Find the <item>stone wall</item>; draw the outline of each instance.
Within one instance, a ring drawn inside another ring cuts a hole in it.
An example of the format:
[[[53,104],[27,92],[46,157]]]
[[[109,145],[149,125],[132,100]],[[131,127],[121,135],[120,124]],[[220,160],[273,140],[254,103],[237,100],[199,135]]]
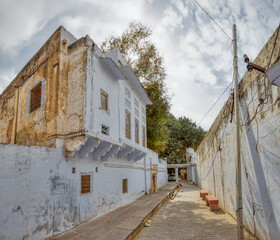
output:
[[[280,207],[279,203],[280,191],[279,187],[280,179],[280,134],[279,130],[280,116],[280,104],[279,100],[280,94],[280,88],[270,84],[265,75],[254,70],[246,73],[239,84],[241,124],[241,140],[242,180],[243,203],[244,223],[245,227],[259,239],[278,239],[280,234]],[[234,130],[235,124],[230,122],[231,116],[230,110],[232,100],[230,98],[217,117],[211,128],[196,152],[197,163],[198,185],[203,189],[207,190],[218,198],[220,207],[236,218],[236,174],[234,146]],[[277,29],[254,61],[255,64],[268,68],[278,61],[280,56],[280,34]]]

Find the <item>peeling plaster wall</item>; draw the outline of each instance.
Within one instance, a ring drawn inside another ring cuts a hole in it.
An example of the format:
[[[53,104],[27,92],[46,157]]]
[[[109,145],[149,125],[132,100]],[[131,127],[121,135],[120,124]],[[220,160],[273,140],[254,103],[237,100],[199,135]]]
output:
[[[279,187],[280,181],[280,134],[279,129],[280,115],[280,105],[279,101],[280,93],[280,88],[276,86],[272,86],[263,75],[254,70],[250,73],[246,73],[239,85],[240,91],[240,110],[242,127],[241,128],[241,140],[242,182],[244,226],[259,239],[279,239],[280,231],[280,207],[279,203],[280,191]],[[203,189],[207,190],[218,198],[221,207],[236,218],[236,174],[234,146],[234,122],[230,124],[229,101],[223,108],[196,152],[197,163],[198,185]],[[264,47],[254,62],[264,67],[268,66],[271,57],[271,65],[278,61],[280,56],[280,33],[278,36],[275,47],[274,45],[277,34],[277,30]],[[243,125],[253,118],[258,105],[258,113],[249,126]],[[259,98],[264,98],[264,104],[260,104]],[[273,56],[271,54],[274,46]]]
[[[0,179],[0,239],[6,240],[29,239],[34,239],[38,240],[58,234],[74,227],[80,223],[102,215],[132,201],[145,194],[145,184],[144,159],[136,162],[133,160],[110,158],[106,161],[96,161],[89,159],[74,158],[66,161],[63,148],[32,147],[16,145],[6,145],[0,144],[0,162],[1,166]],[[81,173],[88,173],[92,174],[92,192],[87,194],[80,194],[81,188]],[[152,164],[158,164],[160,170],[166,168],[166,161],[159,162],[156,153],[149,151],[148,157]],[[158,187],[167,183],[167,172],[159,172],[157,177]],[[128,193],[122,194],[122,179],[128,178]],[[147,182],[151,182],[150,170],[151,166],[147,164]],[[77,171],[72,173],[73,166]],[[149,192],[151,189],[151,183],[148,187]]]
[[[85,96],[86,80],[85,67],[86,69],[86,43],[85,38],[77,40],[66,30],[62,27],[60,27],[25,66],[7,88],[0,96],[0,143],[5,144],[33,145],[55,147],[61,146],[61,141],[67,136],[73,138],[73,133],[77,138],[77,135],[83,135],[84,131]],[[42,92],[41,107],[30,113],[30,91],[40,80],[42,83]]]
[[[73,227],[79,222],[79,214],[77,206],[79,199],[79,185],[72,172],[71,165],[74,163],[67,163],[64,159],[62,149],[35,147],[30,147],[15,145],[0,145],[1,160],[0,187],[1,191],[0,200],[0,239],[11,239],[15,240],[20,239],[43,239],[57,233],[64,231]]]

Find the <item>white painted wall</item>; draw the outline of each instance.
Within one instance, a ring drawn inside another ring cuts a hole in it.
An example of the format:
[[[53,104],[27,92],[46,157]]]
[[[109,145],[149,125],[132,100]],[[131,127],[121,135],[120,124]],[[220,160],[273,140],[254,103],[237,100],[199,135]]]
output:
[[[133,85],[130,81],[130,79],[120,80],[113,71],[118,71],[117,67],[113,68],[106,64],[92,49],[88,48],[87,53],[87,84],[86,105],[86,129],[90,136],[91,135],[100,134],[101,130],[101,125],[104,124],[110,128],[110,137],[114,141],[120,141],[142,150],[143,151],[147,150],[146,146],[147,144],[146,134],[142,137],[142,126],[144,126],[146,132],[146,108],[145,104],[137,90],[133,88]],[[126,108],[131,114],[131,139],[126,138],[125,131],[125,112]],[[100,94],[100,90],[104,91],[109,95],[108,100],[109,108],[108,112],[100,109],[101,103]],[[124,64],[126,64],[118,51],[113,51],[107,54],[116,63],[108,62],[113,65],[116,64],[120,66],[118,59]],[[139,143],[135,143],[135,117],[139,122]],[[125,93],[125,87],[130,91],[130,97],[127,97]],[[142,138],[145,137],[145,147],[142,146]],[[126,105],[126,98],[130,103],[130,109]],[[135,101],[139,102],[139,107],[136,106]],[[137,117],[136,111],[140,114]]]
[[[279,203],[280,191],[279,185],[280,181],[280,143],[279,120],[280,107],[279,102],[275,101],[279,98],[279,88],[275,86],[269,86],[267,90],[270,94],[266,103],[249,126],[241,125],[241,163],[244,225],[250,231],[259,239],[279,239],[280,231],[280,205]],[[234,148],[234,122],[230,123],[230,115],[223,115],[224,109],[223,109],[213,125],[213,128],[199,147],[196,153],[197,161],[198,185],[203,189],[207,190],[218,198],[220,206],[236,218],[236,166]],[[246,94],[242,94],[240,101],[240,112],[241,122],[245,123],[255,114],[255,110],[259,103],[259,98],[264,96],[261,94],[264,90],[265,84],[263,84],[264,78],[260,77],[249,84],[246,90]]]
[[[118,103],[119,91],[119,83],[118,79],[114,76],[110,69],[106,64],[101,62],[99,58],[90,50],[87,51],[88,56],[87,79],[87,101],[88,103],[86,111],[87,111],[86,120],[87,125],[86,127],[90,132],[95,133],[101,133],[101,128],[102,124],[103,124],[109,127],[109,133],[110,137],[116,141],[120,140],[119,139],[119,107]],[[101,102],[100,91],[102,90],[108,94],[108,111],[102,110],[101,107]]]
[[[0,145],[0,163],[1,167],[0,174],[0,239],[34,239],[39,240],[65,231],[72,228],[80,223],[102,215],[116,208],[132,201],[145,194],[145,182],[144,159],[136,162],[133,160],[129,161],[125,159],[109,158],[107,162],[101,161],[95,161],[91,159],[83,159],[77,158],[65,160],[64,155],[64,149],[60,149],[39,147],[32,147],[13,145]],[[159,171],[157,177],[158,188],[167,182],[166,162],[162,160],[159,162],[157,154],[149,149],[147,169],[147,180],[148,191],[151,190],[151,164],[158,164]],[[92,192],[87,194],[81,194],[81,172],[92,173]],[[128,178],[128,193],[122,194],[122,179]],[[76,168],[76,173],[72,173],[72,168]]]

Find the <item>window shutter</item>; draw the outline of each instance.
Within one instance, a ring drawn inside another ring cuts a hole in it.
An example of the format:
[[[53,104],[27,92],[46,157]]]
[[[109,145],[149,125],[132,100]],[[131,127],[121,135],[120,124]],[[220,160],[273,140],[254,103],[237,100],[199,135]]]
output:
[[[122,183],[122,187],[123,193],[127,193],[128,192],[127,189],[127,179],[123,179]]]
[[[30,113],[34,111],[39,108],[40,108],[41,104],[41,91],[42,87],[40,86],[42,86],[41,82],[35,86],[31,91],[30,98]]]
[[[91,175],[81,175],[81,191],[82,195],[84,193],[90,193],[91,189]]]

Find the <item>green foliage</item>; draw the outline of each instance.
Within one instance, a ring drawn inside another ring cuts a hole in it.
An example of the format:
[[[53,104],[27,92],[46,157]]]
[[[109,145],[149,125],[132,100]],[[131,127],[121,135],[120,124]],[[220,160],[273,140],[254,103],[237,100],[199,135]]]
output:
[[[163,63],[163,59],[160,55],[154,44],[151,42],[150,37],[152,33],[151,29],[139,22],[131,22],[128,27],[121,36],[111,36],[104,41],[101,46],[101,51],[106,52],[117,47],[118,47],[127,62],[132,68],[136,75],[140,80],[148,96],[152,102],[152,105],[147,106],[147,144],[149,148],[159,153],[164,152],[168,141],[168,129],[166,125],[170,106],[170,100],[165,87],[164,82],[166,75],[165,69]]]
[[[191,147],[197,150],[197,148],[204,137],[206,133],[202,128],[197,126],[195,122],[188,118],[184,117],[180,117],[177,119],[170,113],[169,118],[167,125],[170,132],[167,146],[166,151],[161,155],[167,159],[168,163],[186,163],[186,148]]]

